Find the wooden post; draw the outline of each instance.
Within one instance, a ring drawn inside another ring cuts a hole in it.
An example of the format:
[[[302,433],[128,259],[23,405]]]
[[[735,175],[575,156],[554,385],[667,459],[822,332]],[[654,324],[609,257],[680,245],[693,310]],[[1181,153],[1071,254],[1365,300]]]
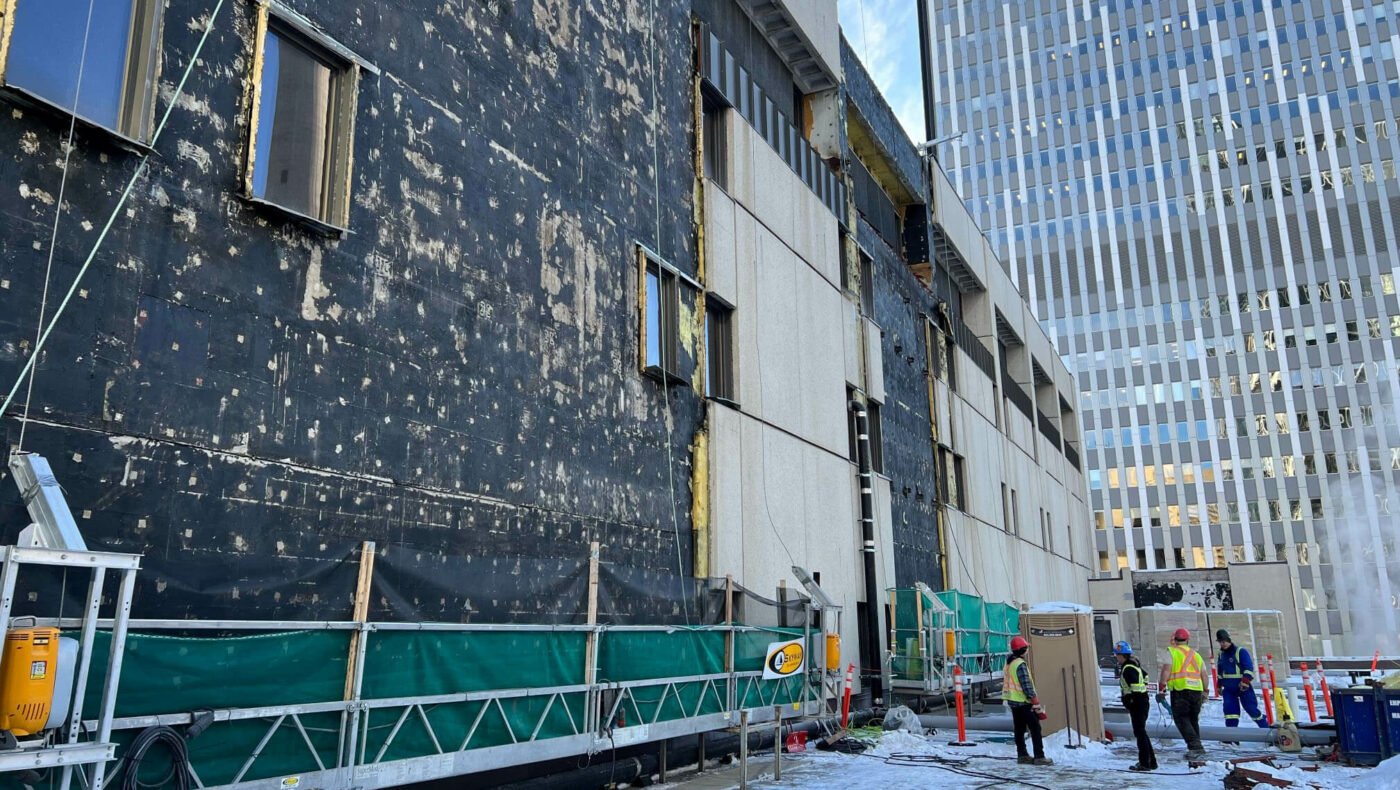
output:
[[[358,623],[367,623],[372,583],[372,579],[375,556],[375,541],[363,541],[361,550],[359,570],[353,610],[353,620]],[[355,678],[358,672],[360,642],[364,638],[361,630],[352,633],[349,650],[343,699],[347,701],[354,699],[355,689]]]
[[[603,727],[601,717],[605,715],[598,692],[594,687],[596,682],[596,661],[598,634],[596,627],[597,615],[597,601],[600,547],[596,540],[589,543],[589,572],[586,623],[590,627],[585,638],[584,677],[586,711],[585,718],[586,726],[594,725],[595,731],[601,732]]]
[[[733,597],[733,581],[732,574],[727,574],[725,584],[724,620],[727,628],[725,635],[725,672],[729,675],[728,680],[729,697],[728,705],[731,709],[737,706],[737,683],[733,675],[734,671]]]
[[[732,628],[733,624],[733,583],[732,574],[727,574],[725,585],[726,595],[724,609],[724,622],[731,629],[726,632],[726,665],[725,670],[728,674],[733,672],[734,640]]]
[[[778,623],[779,627],[787,627],[788,623],[787,612],[787,586],[786,579],[779,579],[778,586],[778,596],[779,606]]]
[[[586,625],[596,626],[597,622],[600,552],[600,544],[594,540],[589,547],[589,569]],[[597,630],[588,631],[586,642],[584,679],[586,685],[594,685],[596,672],[595,661],[597,649]]]

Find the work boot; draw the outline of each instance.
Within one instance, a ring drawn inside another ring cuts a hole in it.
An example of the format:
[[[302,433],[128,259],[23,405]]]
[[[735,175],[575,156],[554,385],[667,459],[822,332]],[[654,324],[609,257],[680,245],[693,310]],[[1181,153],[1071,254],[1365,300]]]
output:
[[[1032,764],[1038,766],[1046,766],[1053,765],[1055,761],[1042,755],[1041,757],[1037,757],[1032,760]]]
[[[1186,754],[1186,760],[1204,760],[1206,757],[1206,752],[1202,749],[1194,749],[1188,751]]]
[[[1025,765],[1033,764],[1033,758],[1029,755],[1018,755],[1017,760],[1018,764],[1027,764]]]
[[[1157,766],[1150,766],[1136,763],[1130,766],[1128,770],[1136,772],[1149,772],[1155,770]]]

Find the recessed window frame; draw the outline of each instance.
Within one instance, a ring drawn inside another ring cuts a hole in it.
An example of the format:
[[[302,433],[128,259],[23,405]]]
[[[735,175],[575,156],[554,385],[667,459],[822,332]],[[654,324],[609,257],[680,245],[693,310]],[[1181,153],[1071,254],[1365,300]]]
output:
[[[683,302],[681,289],[685,288],[697,293],[702,290],[699,284],[643,245],[637,244],[636,251],[638,282],[638,362],[641,373],[665,384],[688,384],[680,368],[680,356],[682,349],[680,324]],[[654,359],[650,353],[651,331],[659,331],[658,358]],[[657,284],[655,299],[650,284],[654,280]],[[652,308],[657,310],[656,321],[652,321]]]
[[[708,398],[733,406],[738,406],[737,373],[734,330],[735,310],[731,305],[713,294],[708,294],[706,298],[705,314],[706,320],[705,334],[706,344],[706,394]]]
[[[729,171],[728,111],[729,106],[713,92],[707,88],[702,91],[701,107],[702,115],[700,132],[702,144],[702,158],[703,176],[709,178],[722,190],[727,192],[730,186]]]
[[[335,234],[347,233],[352,195],[354,148],[359,89],[363,73],[378,77],[379,69],[324,33],[306,18],[274,0],[256,0],[256,13],[248,107],[249,128],[242,175],[242,196],[250,202],[270,208],[320,231]],[[322,194],[315,213],[284,205],[257,194],[255,183],[259,134],[262,119],[263,77],[269,35],[276,35],[284,42],[302,50],[332,70],[332,83],[327,101],[326,142],[322,179]]]
[[[119,100],[119,114],[115,124],[89,117],[57,98],[40,94],[35,88],[11,81],[11,60],[15,34],[24,35],[24,29],[16,30],[18,5],[27,2],[43,3],[47,0],[0,0],[0,86],[27,102],[55,110],[63,116],[74,117],[87,126],[103,130],[115,136],[122,142],[139,149],[145,149],[154,130],[156,104],[161,71],[164,34],[164,0],[133,0]],[[88,19],[84,18],[73,23],[86,26]]]

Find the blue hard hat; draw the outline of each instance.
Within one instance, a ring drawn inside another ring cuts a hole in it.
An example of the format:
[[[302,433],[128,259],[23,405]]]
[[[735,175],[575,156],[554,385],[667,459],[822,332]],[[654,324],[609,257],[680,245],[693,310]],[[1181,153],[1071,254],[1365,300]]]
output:
[[[1126,641],[1118,641],[1114,647],[1114,653],[1120,655],[1132,655],[1132,649],[1130,644]]]

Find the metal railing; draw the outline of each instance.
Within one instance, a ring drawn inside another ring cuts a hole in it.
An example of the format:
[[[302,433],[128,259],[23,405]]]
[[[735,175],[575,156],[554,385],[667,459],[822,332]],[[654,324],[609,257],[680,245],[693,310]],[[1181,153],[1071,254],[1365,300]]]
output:
[[[1003,372],[1002,379],[1002,386],[1006,398],[1014,405],[1029,419],[1033,419],[1034,408],[1030,397],[1019,383],[1015,382],[1009,375]]]
[[[1036,408],[1037,416],[1037,423],[1040,433],[1057,449],[1062,449],[1062,444],[1061,433],[1056,427],[1051,418],[1042,411]]]
[[[377,633],[413,631],[436,632],[579,632],[594,644],[590,677],[597,677],[599,646],[609,632],[673,633],[690,630],[656,626],[523,625],[353,622],[132,620],[131,632],[265,632],[337,631],[359,636],[352,641],[356,656],[347,671],[350,692],[345,700],[120,717],[109,721],[112,732],[191,724],[201,715],[212,716],[211,732],[200,737],[218,739],[220,725],[263,723],[261,734],[229,782],[206,781],[199,758],[192,753],[189,774],[194,787],[280,790],[288,786],[332,788],[384,788],[599,752],[624,746],[738,726],[740,711],[748,711],[751,724],[771,721],[775,706],[794,706],[799,717],[824,713],[825,639],[805,625],[801,634],[809,648],[806,672],[768,681],[761,670],[735,671],[734,639],[737,634],[775,630],[734,624],[703,629],[726,634],[725,672],[634,680],[364,699],[361,695],[366,677],[366,649]],[[259,763],[276,737],[285,749],[289,733],[302,771],[266,776]],[[471,722],[464,737],[454,739],[434,720],[455,712]],[[431,747],[411,757],[401,756],[408,730]],[[505,743],[490,743],[481,735],[490,725],[505,733]],[[315,746],[316,735],[327,739],[334,730],[334,749]],[[538,712],[522,712],[520,702],[540,702]],[[43,623],[67,628],[77,622],[50,620]]]
[[[54,688],[54,694],[71,694],[64,719],[55,729],[56,741],[49,743],[27,741],[18,748],[0,752],[0,773],[61,768],[57,786],[64,790],[71,787],[75,771],[91,768],[85,785],[93,790],[101,787],[107,764],[117,749],[111,739],[118,686],[115,679],[120,672],[132,598],[141,558],[137,555],[29,546],[0,546],[0,644],[9,647],[12,608],[15,602],[17,581],[23,567],[43,566],[90,574],[82,617],[67,621],[79,634],[71,689]],[[110,573],[120,581],[116,593],[107,592],[114,604],[114,618],[105,621],[111,632],[111,648],[106,660],[107,674],[102,678],[98,717],[84,721],[83,710],[89,675],[97,652],[96,637],[105,586]]]

